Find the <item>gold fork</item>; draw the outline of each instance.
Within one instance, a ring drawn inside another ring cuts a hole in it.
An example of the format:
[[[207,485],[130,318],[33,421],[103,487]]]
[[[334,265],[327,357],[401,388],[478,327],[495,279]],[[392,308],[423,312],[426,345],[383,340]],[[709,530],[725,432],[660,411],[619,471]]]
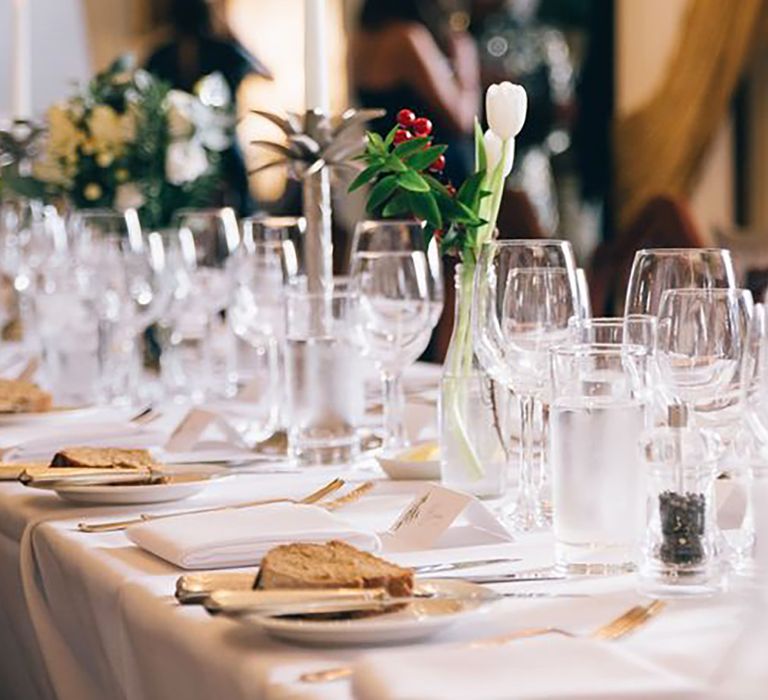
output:
[[[346,505],[357,501],[368,492],[372,490],[375,485],[371,480],[363,483],[346,494],[325,503],[321,504],[326,510],[333,511],[338,509]]]
[[[642,625],[666,606],[665,602],[657,600],[647,605],[634,606],[616,618],[599,627],[587,635],[577,634],[561,628],[551,627],[528,628],[511,633],[473,642],[467,645],[473,648],[499,646],[516,640],[549,634],[558,634],[570,637],[583,637],[606,640],[615,640],[628,634]],[[298,677],[300,681],[308,683],[323,683],[343,679],[351,676],[353,672],[352,667],[346,666],[305,673]]]
[[[78,524],[78,530],[91,533],[99,533],[124,530],[131,525],[158,519],[170,518],[178,516],[265,505],[276,503],[286,503],[309,504],[317,503],[327,496],[343,487],[345,483],[342,479],[337,478],[301,499],[281,498],[267,499],[221,506],[216,506],[159,515],[141,515],[140,517],[124,520],[104,522],[95,524],[82,522]]]

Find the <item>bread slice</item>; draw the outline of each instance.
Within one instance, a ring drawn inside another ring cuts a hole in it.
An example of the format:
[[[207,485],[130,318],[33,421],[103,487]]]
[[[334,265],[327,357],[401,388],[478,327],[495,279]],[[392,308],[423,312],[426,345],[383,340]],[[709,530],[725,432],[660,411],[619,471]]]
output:
[[[126,468],[147,469],[158,466],[147,449],[100,448],[80,447],[72,447],[61,450],[54,455],[50,465],[52,467],[107,468]]]
[[[42,412],[51,410],[52,404],[51,394],[42,390],[34,383],[22,380],[0,379],[0,413]]]
[[[393,597],[411,596],[414,583],[413,571],[390,563],[380,558],[340,541],[331,541],[324,544],[298,543],[278,546],[272,549],[263,557],[254,587],[263,589],[330,588],[384,588]]]

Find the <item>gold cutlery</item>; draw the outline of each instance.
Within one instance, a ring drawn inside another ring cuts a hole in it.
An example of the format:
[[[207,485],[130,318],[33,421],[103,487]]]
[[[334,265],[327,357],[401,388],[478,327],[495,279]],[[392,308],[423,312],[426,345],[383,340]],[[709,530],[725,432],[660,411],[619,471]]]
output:
[[[615,640],[628,634],[644,624],[667,606],[664,601],[657,600],[647,605],[635,606],[628,610],[618,617],[599,627],[591,633],[586,635],[577,634],[560,628],[551,627],[531,628],[516,631],[512,633],[474,642],[467,645],[473,648],[491,646],[500,646],[512,641],[549,634],[559,634],[571,637],[586,637],[594,639]],[[318,671],[305,673],[299,676],[300,681],[308,683],[325,683],[350,677],[354,670],[349,666],[341,666]]]
[[[332,511],[357,501],[374,488],[375,484],[373,481],[368,481],[355,488],[350,492],[321,505],[327,510]]]
[[[153,520],[169,518],[186,515],[219,511],[223,510],[236,509],[280,503],[314,504],[341,488],[346,483],[341,479],[337,478],[301,499],[283,498],[274,498],[220,506],[216,506],[198,509],[158,515],[149,515],[143,514],[137,518],[99,523],[87,523],[83,522],[78,524],[78,530],[91,533],[111,532],[123,530],[132,525]]]

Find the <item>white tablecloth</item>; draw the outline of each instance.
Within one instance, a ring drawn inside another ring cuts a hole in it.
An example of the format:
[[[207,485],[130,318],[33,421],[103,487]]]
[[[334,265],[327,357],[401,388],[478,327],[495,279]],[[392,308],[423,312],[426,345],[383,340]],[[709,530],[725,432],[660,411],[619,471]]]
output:
[[[298,674],[355,660],[363,649],[304,648],[281,643],[235,621],[210,617],[202,608],[178,605],[173,598],[174,584],[181,571],[132,545],[123,533],[87,534],[76,530],[77,521],[171,510],[179,506],[81,507],[65,503],[52,493],[32,491],[14,483],[0,483],[0,697],[11,699],[59,698],[63,700],[157,699],[351,698],[351,686],[347,681],[323,685],[299,684]],[[617,644],[644,659],[683,676],[705,682],[718,674],[718,664],[740,634],[745,608],[742,596],[727,594],[713,599],[676,601],[648,625]],[[504,584],[500,591],[555,591],[585,593],[590,597],[506,599],[491,613],[428,642],[432,645],[475,639],[531,626],[554,625],[575,630],[590,630],[640,601],[632,576],[577,581]],[[212,485],[207,491],[183,503],[190,507],[281,495],[304,495],[328,479],[332,471],[324,468],[299,474],[241,474]],[[482,573],[531,568],[549,563],[553,544],[548,535],[530,535],[509,544],[408,553],[390,557],[405,564],[499,556],[522,557],[521,562],[484,569]],[[353,522],[381,527],[408,502],[411,486],[403,482],[398,486],[386,485],[365,500],[341,511]],[[601,687],[601,668],[593,668],[595,695]],[[513,689],[500,689],[499,698],[514,697]],[[553,674],[557,672],[557,658],[552,659]]]

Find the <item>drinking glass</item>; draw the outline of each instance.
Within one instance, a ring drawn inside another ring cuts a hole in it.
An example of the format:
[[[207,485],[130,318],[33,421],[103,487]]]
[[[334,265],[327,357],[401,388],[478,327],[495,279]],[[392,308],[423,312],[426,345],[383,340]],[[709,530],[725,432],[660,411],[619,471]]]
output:
[[[591,300],[588,283],[585,270],[582,268],[577,268],[576,273],[576,279],[578,295],[578,318],[590,318],[592,315]]]
[[[475,273],[473,307],[473,327],[478,359],[490,376],[513,393],[518,403],[520,416],[519,435],[513,435],[510,443],[519,443],[519,469],[518,486],[512,520],[514,527],[525,530],[548,523],[549,509],[544,497],[545,485],[545,447],[547,428],[547,405],[550,380],[548,349],[567,340],[569,320],[577,314],[578,295],[573,254],[569,243],[561,241],[490,241],[483,246]],[[536,454],[537,431],[539,446]]]
[[[645,348],[651,356],[655,351],[657,336],[657,320],[655,316],[644,314],[634,314],[620,317],[573,318],[570,322],[570,327],[574,340],[579,343],[618,344],[627,344],[638,345]]]
[[[662,295],[666,290],[680,288],[732,288],[736,287],[734,270],[730,251],[718,248],[658,248],[640,250],[635,255],[626,294],[624,314],[643,314],[658,315]]]
[[[364,412],[363,372],[361,367],[358,316],[359,296],[346,279],[336,278],[333,283],[333,288],[323,293],[310,293],[302,283],[287,286],[285,299],[286,319],[286,420],[288,427],[289,452],[294,459],[304,465],[352,462],[358,456],[360,445],[359,429]]]
[[[79,210],[72,213],[67,223],[68,235],[72,252],[77,259],[88,260],[90,256],[94,254],[97,243],[107,237],[131,239],[134,248],[140,247],[142,232],[137,212],[133,208],[123,212],[110,209],[93,209],[91,210]]]
[[[163,321],[161,365],[168,388],[181,396],[191,393],[197,401],[209,393],[228,395],[234,392],[237,378],[233,368],[234,352],[233,336],[222,318],[229,303],[233,285],[235,254],[240,241],[238,224],[233,209],[226,208],[209,210],[182,210],[175,217],[176,227],[162,233],[168,271],[173,281],[173,297]]]
[[[414,362],[427,347],[432,330],[437,322],[443,303],[440,264],[434,239],[427,248],[422,224],[412,221],[371,221],[358,224],[355,232],[351,265],[351,279],[360,297],[359,308],[361,335],[365,355],[374,361],[382,378],[384,413],[384,449],[392,450],[407,444],[404,422],[404,397],[401,380],[403,370]]]
[[[557,566],[569,574],[606,574],[633,570],[638,561],[639,547],[644,523],[644,497],[637,444],[646,426],[647,394],[645,390],[647,353],[640,345],[588,344],[554,346],[551,351],[552,400],[550,412],[550,449],[553,489],[553,517]]]
[[[750,307],[742,290],[705,288],[707,289],[670,289],[662,295],[659,312],[658,345],[657,358],[662,385],[672,399],[685,407],[685,415],[688,420],[693,418],[697,405],[707,405],[721,397],[738,381],[738,374],[746,339]]]

